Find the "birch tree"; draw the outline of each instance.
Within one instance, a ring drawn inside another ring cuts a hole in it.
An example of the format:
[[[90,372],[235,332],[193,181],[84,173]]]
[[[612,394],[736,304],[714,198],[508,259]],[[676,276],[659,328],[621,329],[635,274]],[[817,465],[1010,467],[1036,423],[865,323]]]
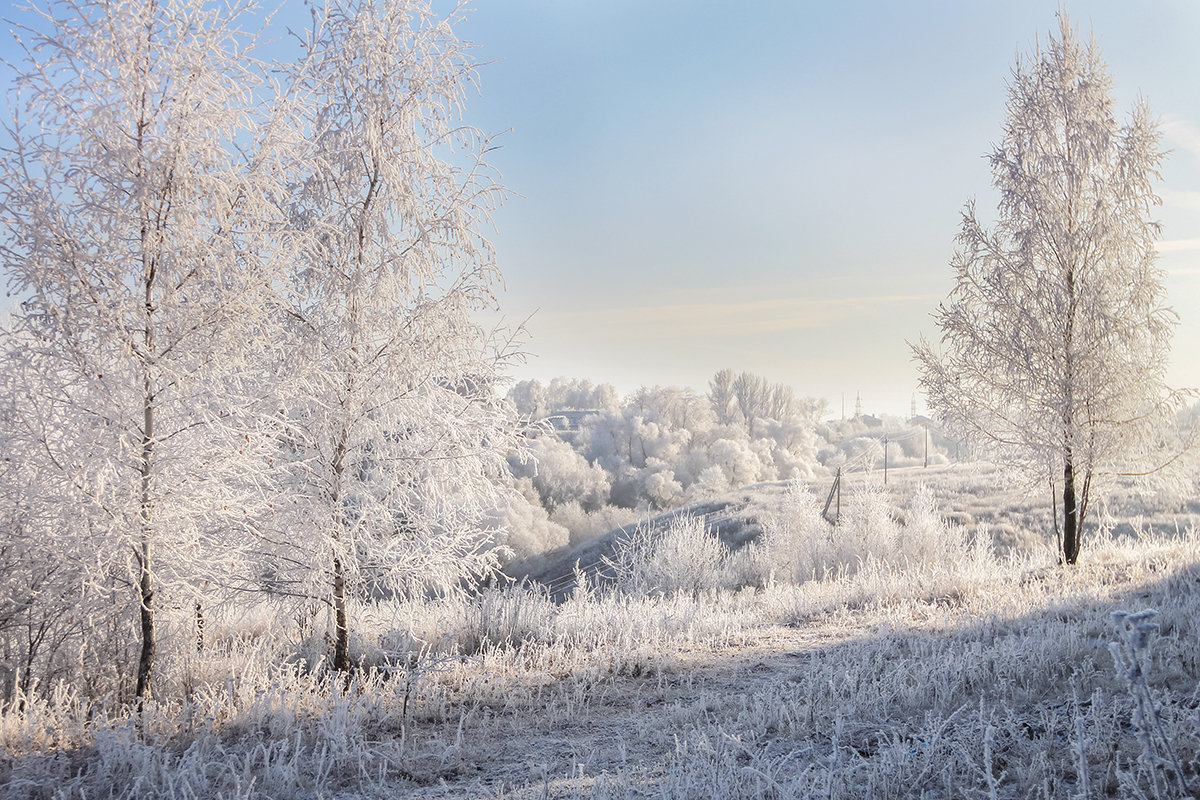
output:
[[[258,469],[248,463],[256,439],[242,427],[238,374],[248,351],[263,341],[271,280],[263,267],[280,244],[261,239],[270,222],[272,171],[256,161],[255,76],[246,51],[254,41],[236,27],[244,7],[220,7],[194,0],[115,0],[103,3],[52,2],[17,39],[24,52],[0,158],[0,254],[11,290],[21,301],[6,332],[7,367],[21,378],[5,382],[11,414],[3,433],[22,438],[23,474],[37,476],[43,512],[57,514],[56,548],[63,559],[87,564],[92,593],[113,595],[112,607],[134,615],[139,641],[134,694],[140,701],[149,691],[156,653],[156,613],[163,589],[183,590],[203,573],[204,560],[225,561],[216,544],[251,517],[242,488]]]
[[[1176,396],[1163,382],[1175,314],[1165,304],[1161,270],[1155,266],[1155,242],[1160,232],[1152,211],[1160,202],[1153,189],[1162,158],[1157,127],[1145,103],[1139,100],[1123,125],[1115,119],[1111,78],[1094,41],[1083,41],[1060,12],[1057,38],[1052,36],[1016,65],[1008,89],[1007,113],[1001,140],[989,158],[999,202],[996,222],[990,229],[979,223],[973,202],[966,205],[952,265],[957,285],[934,316],[943,335],[940,352],[925,340],[913,348],[930,404],[955,431],[991,448],[1029,473],[1049,480],[1063,559],[1070,564],[1078,559],[1085,518],[1094,498],[1116,474],[1152,470]]]
[[[481,232],[502,192],[485,160],[490,140],[461,121],[462,105],[475,75],[466,47],[451,32],[458,12],[438,18],[422,0],[342,0],[328,3],[303,40],[304,53],[296,76],[306,173],[298,184],[292,220],[307,242],[286,295],[293,359],[283,371],[296,377],[283,388],[290,464],[273,535],[264,539],[273,590],[323,602],[333,615],[333,668],[349,670],[352,604],[375,595],[450,591],[489,573],[498,564],[485,519],[499,503],[499,482],[507,453],[517,447],[509,411],[495,391],[505,353],[471,315],[496,304],[492,292],[499,279],[492,247]]]

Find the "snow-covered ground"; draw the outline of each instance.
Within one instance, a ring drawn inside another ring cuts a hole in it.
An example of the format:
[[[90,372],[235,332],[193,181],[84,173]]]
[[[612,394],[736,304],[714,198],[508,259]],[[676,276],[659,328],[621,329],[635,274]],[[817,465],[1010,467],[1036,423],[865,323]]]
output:
[[[555,601],[545,590],[492,589],[471,600],[387,604],[359,610],[365,633],[354,647],[365,665],[348,686],[297,661],[322,647],[301,640],[300,624],[262,605],[211,619],[205,651],[164,654],[174,681],[137,723],[122,710],[89,704],[66,692],[6,709],[0,721],[0,797],[695,797],[1179,797],[1200,789],[1200,629],[1200,536],[1186,520],[1127,495],[1118,537],[1088,540],[1080,566],[1061,568],[1041,538],[1038,501],[1011,491],[991,467],[893,471],[871,506],[854,507],[853,496],[870,496],[852,477],[843,488],[843,526],[796,526],[829,487],[800,496],[777,483],[748,488],[691,511],[720,523],[726,543],[752,541],[700,573],[712,586],[680,582],[671,570],[711,544],[674,514],[645,529],[642,554],[652,561],[673,541],[666,567],[623,573],[618,533],[605,555],[617,568],[610,584],[597,572]],[[963,526],[932,525],[913,498],[917,483],[929,485],[940,515],[953,515]],[[798,555],[827,566],[817,578],[792,582],[778,565]],[[779,543],[780,531],[815,537],[802,548]],[[1155,618],[1114,619],[1113,612],[1156,609]],[[989,548],[983,534],[1000,532],[1013,541],[1003,548]]]

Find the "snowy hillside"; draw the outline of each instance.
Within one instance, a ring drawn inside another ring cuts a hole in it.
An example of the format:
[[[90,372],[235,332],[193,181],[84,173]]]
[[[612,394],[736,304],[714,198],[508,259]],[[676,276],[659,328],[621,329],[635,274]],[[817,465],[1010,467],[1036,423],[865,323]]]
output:
[[[726,548],[734,550],[757,538],[761,532],[761,519],[765,513],[777,507],[787,488],[788,481],[753,485],[709,501],[698,502],[627,525],[573,547],[565,547],[540,557],[513,562],[506,566],[505,573],[516,580],[527,579],[548,588],[553,598],[560,600],[569,595],[575,586],[575,571],[576,567],[594,583],[601,584],[612,577],[606,562],[616,558],[622,545],[639,529],[650,531],[654,535],[662,535],[673,522],[684,519],[695,519],[707,530],[715,534]]]

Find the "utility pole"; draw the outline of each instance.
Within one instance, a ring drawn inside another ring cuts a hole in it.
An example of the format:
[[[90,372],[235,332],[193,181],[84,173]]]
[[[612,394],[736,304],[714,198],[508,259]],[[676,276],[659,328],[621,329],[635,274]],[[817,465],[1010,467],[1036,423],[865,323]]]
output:
[[[924,468],[928,468],[928,450],[929,436],[928,425],[926,422],[923,427],[924,427]]]
[[[884,452],[884,484],[887,485],[888,481],[888,436],[885,434],[883,438]]]
[[[840,485],[842,474],[842,468],[839,467],[829,494],[825,503],[822,513],[823,518],[835,526],[840,519],[841,491]],[[829,516],[830,506],[834,501],[836,497],[836,510],[835,515],[831,520]]]

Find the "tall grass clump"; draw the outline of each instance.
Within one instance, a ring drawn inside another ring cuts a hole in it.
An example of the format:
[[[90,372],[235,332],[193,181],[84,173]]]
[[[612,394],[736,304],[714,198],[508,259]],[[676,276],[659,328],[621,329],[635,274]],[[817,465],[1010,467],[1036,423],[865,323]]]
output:
[[[515,646],[524,642],[544,640],[553,628],[554,606],[545,590],[536,586],[515,585],[510,587],[485,591],[465,601],[467,610],[467,623],[465,627],[464,648],[465,652],[478,652],[492,646]]]
[[[878,482],[869,482],[849,498],[843,515],[833,525],[823,517],[819,499],[806,484],[792,483],[777,510],[763,520],[763,534],[744,556],[746,570],[759,585],[837,579],[861,573],[896,572],[925,573],[987,568],[994,560],[985,530],[970,536],[964,529],[943,519],[932,492],[922,485],[910,498],[903,509],[896,509],[890,496]]]
[[[832,564],[843,561],[836,552],[838,541],[831,526],[822,516],[819,500],[807,485],[798,481],[791,484],[777,510],[763,521],[763,533],[746,557],[758,568],[760,580],[768,584],[778,581],[788,583],[822,577]]]
[[[1132,715],[1133,730],[1143,750],[1135,763],[1135,774],[1123,773],[1121,777],[1126,790],[1132,790],[1142,784],[1149,784],[1154,797],[1194,797],[1173,741],[1175,737],[1169,733],[1162,717],[1162,706],[1150,684],[1147,673],[1148,665],[1151,660],[1151,638],[1161,630],[1153,620],[1159,614],[1153,608],[1132,614],[1122,611],[1113,612],[1112,616],[1119,629],[1119,638],[1110,644],[1114,664],[1133,702]]]
[[[648,526],[640,526],[621,543],[613,556],[605,561],[618,590],[630,595],[658,595],[670,596],[678,594],[697,596],[720,588],[724,582],[727,551],[715,533],[707,529],[702,520],[684,514],[672,519],[664,530],[657,530]]]

